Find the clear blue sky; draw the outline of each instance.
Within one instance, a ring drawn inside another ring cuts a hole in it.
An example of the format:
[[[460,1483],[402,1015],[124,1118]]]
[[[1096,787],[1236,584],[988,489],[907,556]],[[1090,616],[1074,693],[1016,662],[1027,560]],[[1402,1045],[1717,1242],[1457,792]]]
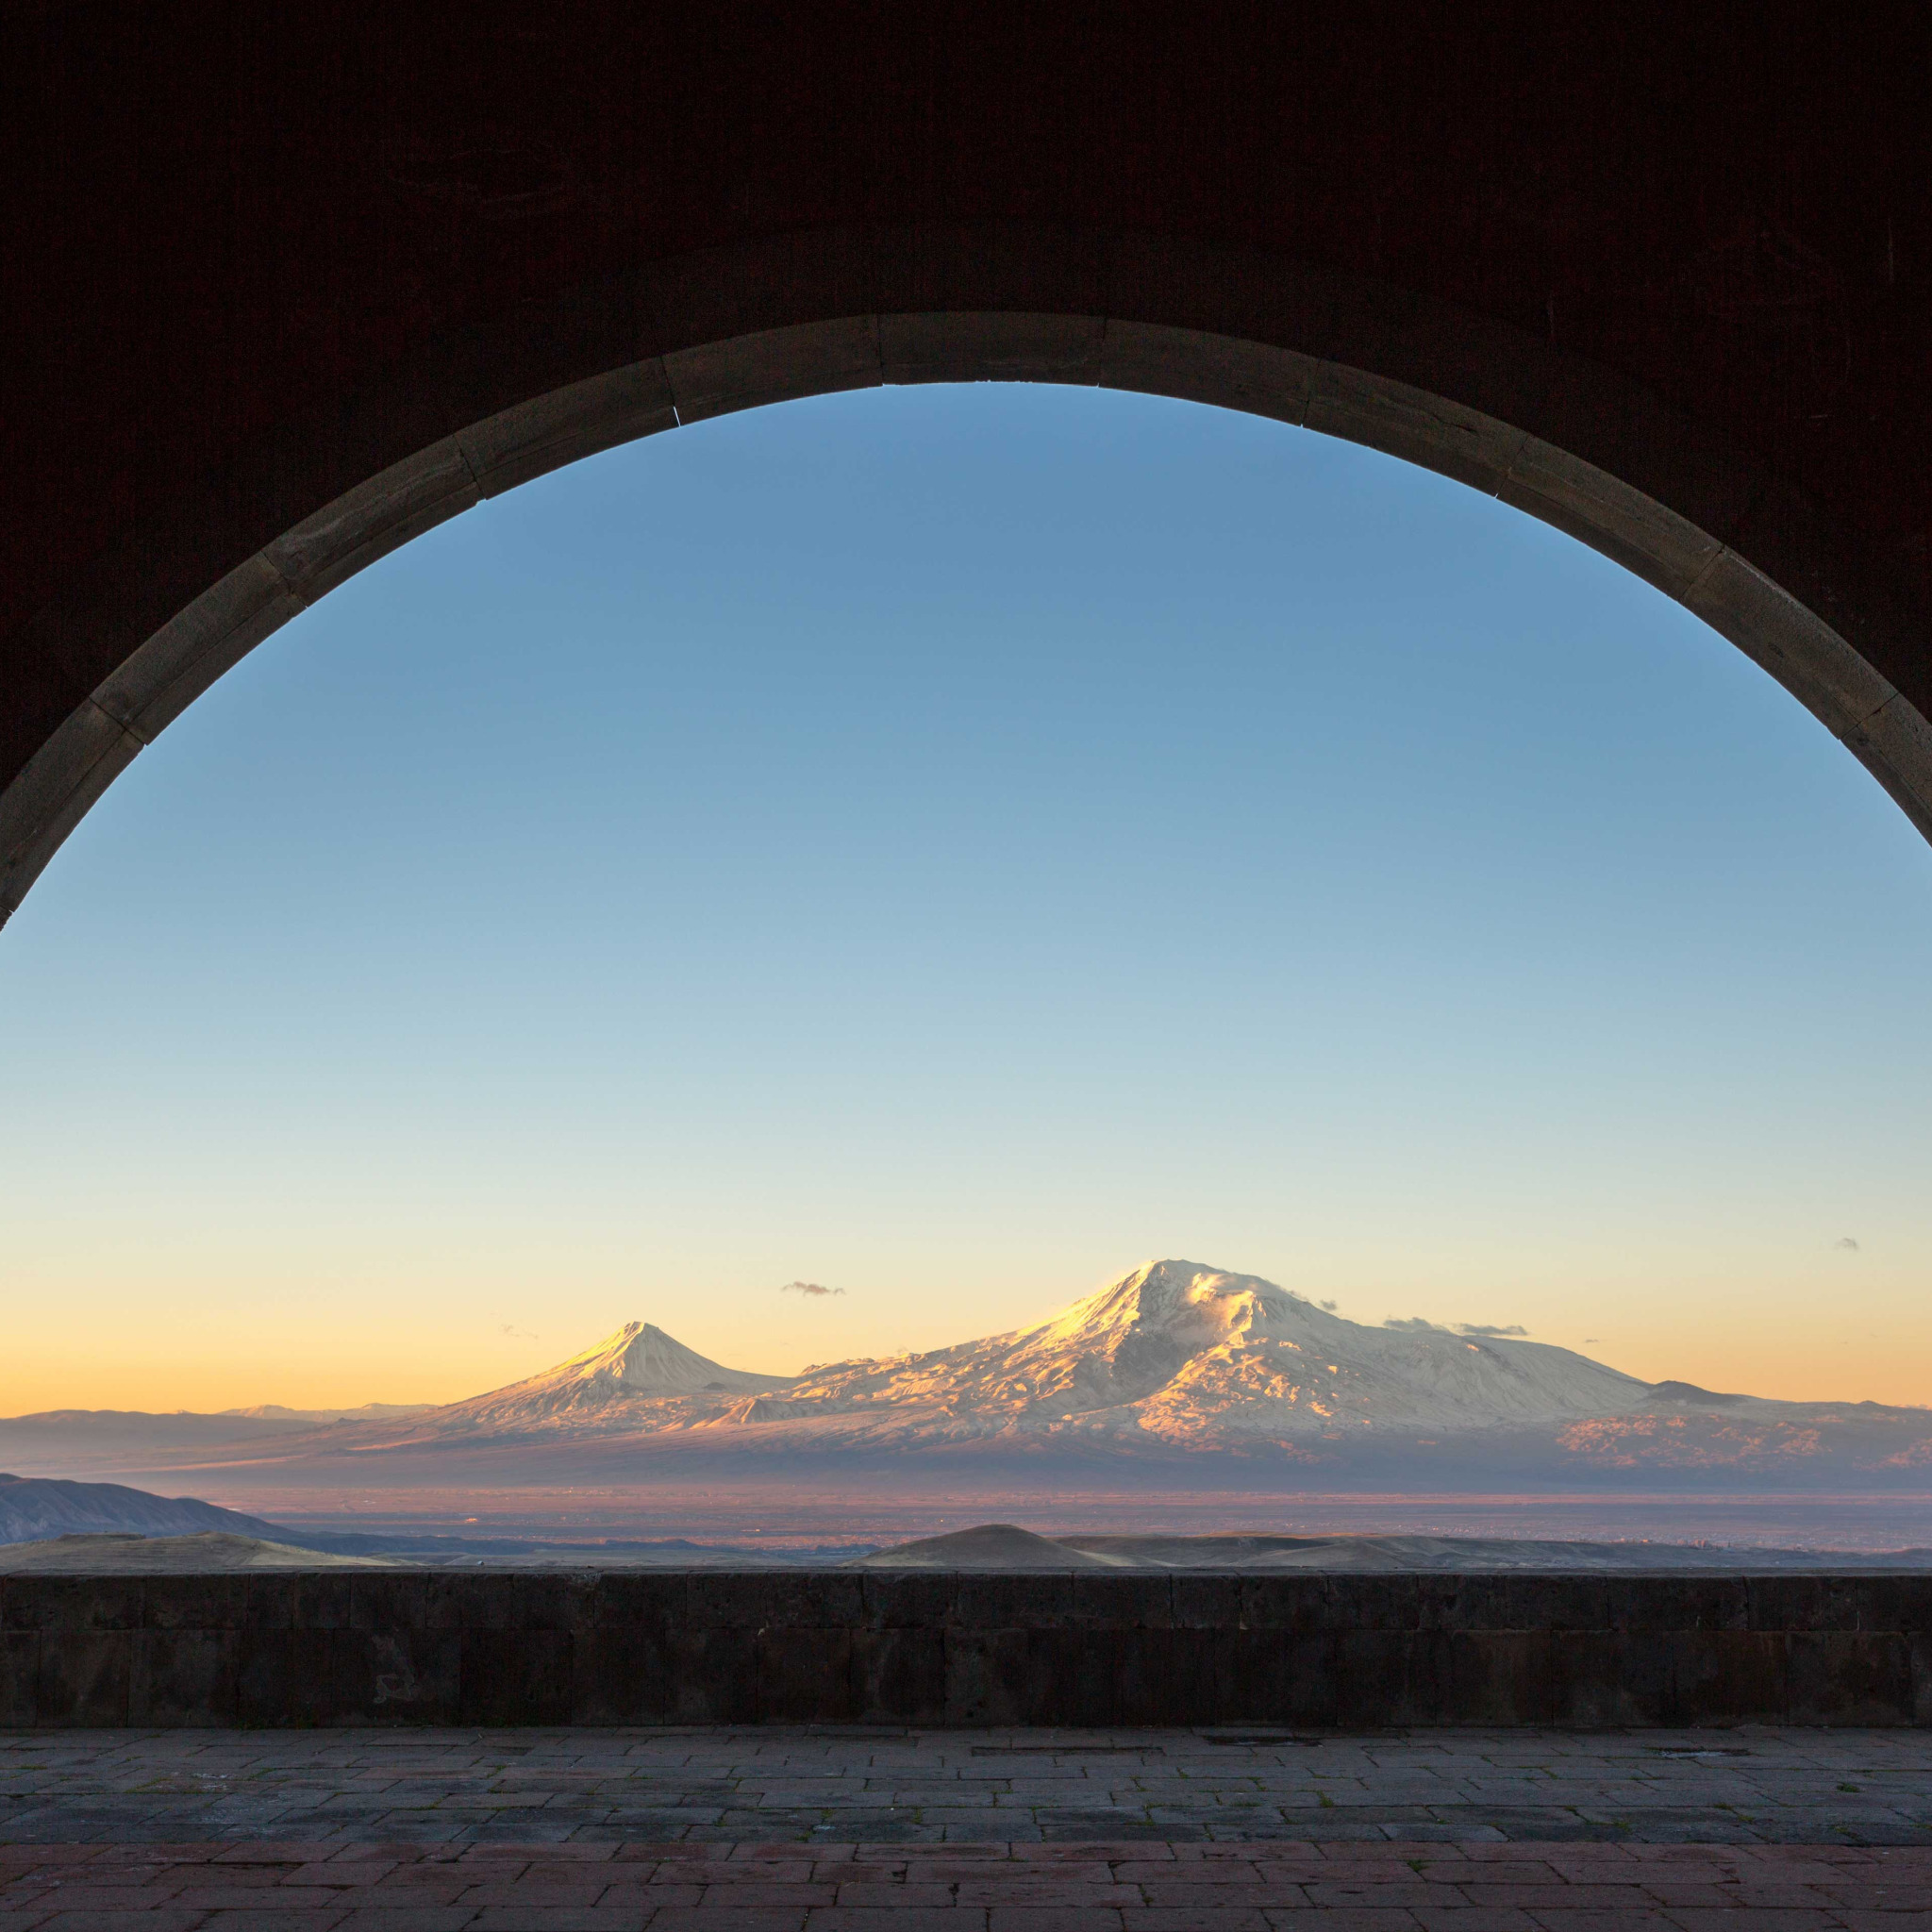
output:
[[[1636,1371],[1780,1392],[1931,1401],[1932,850],[1799,707],[1696,620],[1574,542],[1460,487],[1321,437],[1191,406],[1080,391],[954,387],[820,398],[658,436],[499,498],[389,558],[272,639],[137,762],[65,848],[0,940],[0,1160],[9,1336],[0,1408],[458,1397],[559,1357],[633,1315],[748,1368],[928,1345],[1035,1318],[1144,1257],[1172,1253],[1341,1298],[1343,1313],[1515,1323]],[[809,1304],[776,1292],[794,1275],[847,1290]]]

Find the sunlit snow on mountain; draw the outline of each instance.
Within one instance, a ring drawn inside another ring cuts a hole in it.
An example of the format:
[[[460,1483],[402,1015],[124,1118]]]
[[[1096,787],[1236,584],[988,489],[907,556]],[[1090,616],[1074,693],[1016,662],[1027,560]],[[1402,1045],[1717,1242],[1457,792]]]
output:
[[[736,1370],[699,1355],[656,1325],[637,1322],[549,1371],[453,1405],[303,1428],[283,1418],[238,1440],[241,1417],[208,1434],[164,1417],[144,1443],[134,1416],[104,1417],[99,1469],[223,1471],[253,1484],[554,1486],[680,1481],[794,1482],[810,1471],[1024,1487],[1108,1482],[1462,1491],[1565,1487],[1909,1490],[1924,1488],[1932,1460],[1932,1412],[1865,1403],[1784,1403],[1638,1378],[1558,1346],[1412,1324],[1368,1327],[1259,1278],[1169,1258],[1141,1267],[1037,1326],[928,1352],[818,1366],[790,1378]],[[21,1462],[40,1418],[0,1424],[0,1456]],[[60,1417],[64,1460],[75,1469],[86,1412]]]

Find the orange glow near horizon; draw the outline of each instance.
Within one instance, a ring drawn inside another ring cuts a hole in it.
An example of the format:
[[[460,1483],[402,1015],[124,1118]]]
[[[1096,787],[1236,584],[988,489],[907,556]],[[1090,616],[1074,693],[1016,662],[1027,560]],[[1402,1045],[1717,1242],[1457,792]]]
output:
[[[916,1294],[850,1270],[844,1297],[805,1303],[757,1278],[671,1296],[609,1286],[549,1293],[541,1329],[512,1319],[476,1320],[459,1291],[370,1291],[299,1298],[209,1294],[202,1308],[171,1294],[165,1314],[138,1293],[87,1295],[97,1318],[80,1337],[64,1311],[79,1297],[54,1291],[25,1298],[8,1321],[8,1346],[0,1363],[0,1416],[66,1408],[214,1411],[268,1403],[295,1408],[458,1401],[537,1373],[587,1348],[630,1319],[654,1322],[697,1351],[733,1367],[788,1375],[818,1363],[939,1347],[1046,1320],[1100,1284],[1094,1277],[1016,1287],[1012,1274],[991,1265],[999,1293],[941,1283]],[[1424,1294],[1340,1287],[1341,1314],[1373,1324],[1388,1316],[1494,1320],[1642,1377],[1791,1400],[1932,1404],[1932,1349],[1915,1284],[1861,1254],[1823,1256],[1810,1283],[1725,1290],[1708,1280],[1652,1282],[1645,1295],[1491,1290],[1479,1300],[1453,1286]],[[1280,1269],[1268,1278],[1294,1277],[1312,1295],[1307,1271]],[[1807,1305],[1831,1307],[1831,1320],[1802,1319]]]

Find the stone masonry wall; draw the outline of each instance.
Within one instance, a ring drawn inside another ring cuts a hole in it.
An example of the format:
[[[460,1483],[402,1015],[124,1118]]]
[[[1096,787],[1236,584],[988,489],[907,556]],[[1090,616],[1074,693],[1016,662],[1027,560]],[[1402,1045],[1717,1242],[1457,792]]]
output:
[[[1748,1576],[1074,1574],[343,1571],[224,1575],[0,1578],[0,1726],[790,1724],[1154,1725],[1252,1723],[1313,1728],[1456,1724],[1932,1724],[1932,1575]]]

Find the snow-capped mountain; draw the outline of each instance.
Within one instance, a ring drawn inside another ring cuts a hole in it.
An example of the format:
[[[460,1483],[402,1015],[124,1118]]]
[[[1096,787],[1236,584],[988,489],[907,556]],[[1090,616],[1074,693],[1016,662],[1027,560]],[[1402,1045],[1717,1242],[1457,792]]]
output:
[[[1132,1440],[1188,1448],[1317,1438],[1372,1429],[1457,1431],[1543,1426],[1628,1413],[1643,1405],[1652,1385],[1563,1349],[1525,1341],[1469,1338],[1450,1331],[1374,1328],[1344,1319],[1266,1281],[1171,1259],[1144,1265],[1037,1327],[895,1359],[841,1363],[800,1375],[782,1391],[734,1404],[721,1422],[772,1424],[842,1417],[877,1422],[891,1435],[949,1439],[995,1433]]]
[[[424,1411],[408,1420],[410,1435],[447,1436],[651,1426],[666,1403],[710,1410],[731,1397],[749,1397],[791,1386],[788,1378],[729,1369],[691,1350],[654,1324],[632,1322],[579,1355],[526,1379],[456,1404]]]
[[[1055,1458],[1116,1467],[1124,1480],[1501,1490],[1546,1484],[1924,1487],[1932,1465],[1932,1414],[1923,1409],[1772,1401],[1640,1379],[1561,1347],[1417,1324],[1366,1326],[1259,1278],[1168,1258],[1137,1269],[1037,1326],[887,1359],[848,1360],[785,1377],[731,1369],[693,1352],[656,1325],[634,1323],[556,1368],[465,1401],[384,1420],[355,1420],[147,1458],[129,1469],[223,1471],[252,1485],[630,1483],[685,1474],[770,1482],[816,1467],[1007,1481],[994,1469],[1017,1457],[1039,1481]]]

